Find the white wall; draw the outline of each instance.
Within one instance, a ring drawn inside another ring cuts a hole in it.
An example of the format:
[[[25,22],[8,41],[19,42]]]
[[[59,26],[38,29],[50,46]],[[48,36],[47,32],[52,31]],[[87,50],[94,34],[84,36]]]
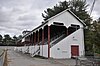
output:
[[[44,57],[48,57],[48,45],[43,45],[43,55]]]
[[[28,51],[28,46],[22,46],[22,52],[25,53],[27,52],[28,54],[27,49]]]
[[[43,56],[43,45],[40,45],[40,56]]]
[[[29,46],[29,53],[32,54],[35,52],[35,46]]]
[[[51,57],[60,59],[61,58],[71,58],[71,45],[79,45],[79,56],[80,56],[84,54],[84,41],[83,37],[84,39],[83,33],[83,29],[80,29],[78,30],[65,38],[58,43],[52,47],[51,47],[50,51],[50,55]],[[73,37],[74,37],[74,38],[73,39]]]
[[[48,45],[42,45],[44,46],[40,45],[40,56],[48,57]],[[39,46],[37,45],[33,46],[29,46],[29,53],[32,54],[39,49]],[[36,53],[36,55],[37,55],[37,54]]]
[[[63,24],[67,27],[71,25],[72,24],[76,24],[81,26],[79,27],[83,27],[82,23],[81,23],[73,16],[68,12],[67,11],[63,13],[56,17],[54,17],[54,18],[49,20],[49,24],[52,24],[54,22],[60,22],[65,23]]]
[[[34,50],[35,53],[39,48],[39,46],[37,45],[35,45]],[[38,55],[38,53],[35,54]]]

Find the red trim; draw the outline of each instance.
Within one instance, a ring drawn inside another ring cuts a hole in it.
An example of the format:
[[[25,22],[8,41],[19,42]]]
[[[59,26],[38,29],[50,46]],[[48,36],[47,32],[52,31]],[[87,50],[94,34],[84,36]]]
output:
[[[48,58],[50,58],[50,26],[48,26]]]

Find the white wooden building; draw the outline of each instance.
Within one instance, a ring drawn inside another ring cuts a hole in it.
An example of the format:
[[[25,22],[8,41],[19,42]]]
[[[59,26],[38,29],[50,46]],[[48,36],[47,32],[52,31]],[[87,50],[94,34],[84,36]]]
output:
[[[38,55],[49,58],[54,58],[58,59],[69,58],[77,56],[81,56],[84,55],[84,27],[86,26],[83,21],[78,18],[74,13],[67,9],[58,14],[50,18],[43,23],[39,26],[34,29],[30,32],[28,34],[24,35],[20,42],[17,43],[21,44],[26,45],[26,46],[17,47],[17,49],[18,49],[23,52],[25,53],[26,52],[33,56]],[[26,47],[28,45],[29,47]],[[25,47],[27,48],[26,50]]]

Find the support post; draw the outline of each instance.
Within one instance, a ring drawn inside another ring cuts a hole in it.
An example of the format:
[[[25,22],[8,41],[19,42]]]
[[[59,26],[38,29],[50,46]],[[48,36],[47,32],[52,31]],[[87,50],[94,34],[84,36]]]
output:
[[[36,33],[34,33],[34,46],[36,43]]]
[[[68,29],[66,27],[66,34],[68,37]]]
[[[39,44],[39,30],[38,32],[38,46]]]
[[[34,39],[34,35],[32,33],[32,46],[34,42],[33,43]]]
[[[31,46],[33,43],[33,33],[31,36]]]
[[[30,45],[32,45],[32,33],[30,36]]]
[[[40,49],[39,38],[40,38],[39,35],[39,30],[38,32],[38,38],[37,42],[39,47],[39,51]],[[40,52],[38,52],[38,55],[40,55]]]
[[[48,60],[50,57],[50,26],[48,26]]]

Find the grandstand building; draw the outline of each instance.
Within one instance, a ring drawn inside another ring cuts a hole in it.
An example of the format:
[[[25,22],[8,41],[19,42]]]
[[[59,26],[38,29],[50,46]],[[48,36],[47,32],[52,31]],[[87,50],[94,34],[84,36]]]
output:
[[[21,44],[26,45],[21,47],[29,46],[28,49],[28,51],[24,49],[23,51],[26,51],[31,54],[30,55],[34,56],[37,55],[49,58],[57,58],[55,59],[69,58],[73,57],[80,56],[84,55],[84,27],[86,26],[84,22],[77,17],[73,12],[68,9],[65,10],[50,18],[44,22],[42,24],[31,31],[29,33],[25,34],[21,40],[19,40],[18,44]]]

